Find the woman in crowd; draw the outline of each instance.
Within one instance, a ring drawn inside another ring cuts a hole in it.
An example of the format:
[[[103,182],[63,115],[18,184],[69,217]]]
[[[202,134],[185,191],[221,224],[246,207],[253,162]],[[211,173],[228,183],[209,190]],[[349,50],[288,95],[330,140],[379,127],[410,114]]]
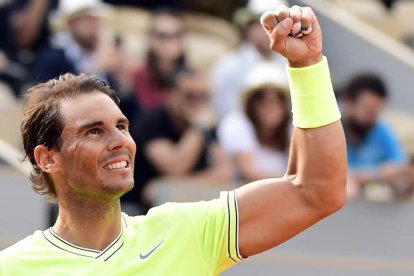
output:
[[[144,110],[152,109],[159,106],[164,102],[166,94],[172,82],[172,78],[177,70],[184,68],[186,64],[184,52],[184,23],[180,13],[174,10],[167,9],[163,9],[155,12],[152,19],[152,24],[149,35],[149,47],[146,60],[137,70],[134,77],[135,87],[135,94],[140,107]]]
[[[285,72],[273,65],[268,63],[262,63],[252,69],[248,76],[244,89],[241,94],[242,105],[244,109],[243,111],[234,112],[226,116],[221,123],[218,130],[219,139],[224,149],[231,157],[234,166],[236,178],[239,180],[248,182],[263,178],[274,177],[281,177],[286,170],[290,133],[290,107],[288,87]]]

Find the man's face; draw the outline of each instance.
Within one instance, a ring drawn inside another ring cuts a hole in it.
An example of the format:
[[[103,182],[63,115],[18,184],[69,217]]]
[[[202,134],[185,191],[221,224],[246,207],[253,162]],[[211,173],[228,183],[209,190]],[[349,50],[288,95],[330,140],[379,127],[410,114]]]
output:
[[[272,49],[269,46],[269,39],[261,24],[260,24],[258,20],[257,22],[253,23],[247,27],[246,32],[246,37],[249,42],[253,44],[257,51],[261,53],[262,55],[267,56],[273,53]]]
[[[375,124],[378,120],[385,103],[384,99],[380,97],[369,91],[362,91],[360,95],[356,99],[345,104],[345,112],[348,116],[348,119],[353,123],[357,129],[369,131]]]
[[[174,61],[178,59],[183,53],[184,49],[184,27],[182,21],[174,17],[166,15],[156,17],[153,23],[154,24],[153,29],[151,35],[150,46],[158,58],[169,61]]]
[[[134,159],[136,148],[135,144],[128,131],[128,121],[110,97],[98,91],[96,93],[86,94],[67,99],[61,101],[59,110],[64,127],[61,138],[61,148],[58,154],[61,165],[60,178],[66,181],[67,189],[71,195],[83,198],[104,198],[119,196],[132,189],[134,181],[133,179]],[[55,181],[55,186],[60,184]]]
[[[177,90],[171,92],[171,96],[173,99],[173,104],[175,105],[176,115],[188,121],[189,121],[199,112],[209,107],[210,99],[210,90],[208,84],[201,76],[195,75],[193,76],[182,76],[178,82],[179,84]]]
[[[101,27],[101,20],[98,16],[83,14],[85,15],[80,15],[74,18],[69,21],[69,27],[73,38],[81,47],[87,51],[91,52],[95,50],[97,46],[99,38],[99,34]]]
[[[256,99],[254,105],[255,112],[258,120],[259,126],[264,129],[274,129],[280,126],[282,122],[286,119],[287,113],[287,103],[283,101],[279,91],[275,88],[268,87],[262,90]]]

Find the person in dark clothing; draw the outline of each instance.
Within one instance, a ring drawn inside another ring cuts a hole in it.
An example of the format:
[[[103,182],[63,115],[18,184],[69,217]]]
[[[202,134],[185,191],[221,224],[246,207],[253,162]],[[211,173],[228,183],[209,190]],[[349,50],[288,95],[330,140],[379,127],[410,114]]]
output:
[[[214,181],[230,179],[230,169],[228,161],[217,141],[214,129],[215,125],[213,113],[209,105],[210,93],[206,82],[197,72],[186,70],[177,74],[175,84],[167,96],[165,104],[159,108],[149,111],[142,116],[135,127],[132,127],[132,136],[137,143],[136,167],[141,169],[136,171],[134,178],[136,183],[134,189],[122,198],[123,204],[132,204],[147,207],[152,199],[143,197],[146,188],[150,181],[159,177],[176,177],[180,178],[191,177]]]
[[[6,84],[12,91],[17,97],[23,85],[27,82],[29,77],[30,77],[29,73],[19,62],[18,56],[19,50],[17,49],[16,36],[12,23],[13,10],[12,3],[6,2],[0,5],[0,26],[2,26],[2,30],[0,33],[0,81]]]
[[[187,63],[185,55],[184,40],[185,34],[183,18],[180,13],[175,10],[169,9],[162,9],[154,12],[151,26],[149,32],[149,47],[146,58],[134,73],[134,86],[136,98],[144,110],[156,108],[163,104],[168,92],[168,88],[173,80],[176,71],[186,67]]]
[[[13,16],[12,21],[14,29],[16,33],[16,43],[19,48],[29,50],[35,54],[40,50],[50,45],[51,32],[49,26],[49,16],[58,8],[59,0],[47,0],[43,1],[31,0],[15,0],[11,2],[11,7],[13,11]]]

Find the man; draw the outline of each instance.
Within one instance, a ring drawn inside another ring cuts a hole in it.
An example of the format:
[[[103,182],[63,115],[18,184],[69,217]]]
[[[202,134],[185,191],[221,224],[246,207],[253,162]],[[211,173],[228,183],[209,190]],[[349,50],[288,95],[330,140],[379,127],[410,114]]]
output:
[[[268,38],[259,21],[260,16],[264,11],[274,9],[278,6],[277,3],[284,3],[285,1],[278,0],[270,1],[254,0],[250,0],[245,8],[241,8],[237,10],[234,16],[235,23],[239,28],[242,41],[240,46],[232,52],[220,60],[213,69],[212,74],[212,80],[214,92],[213,103],[216,111],[220,118],[224,118],[228,114],[232,112],[241,110],[240,93],[243,89],[244,80],[247,76],[251,68],[263,62],[270,62],[284,70],[286,62],[282,57],[269,48]]]
[[[148,183],[156,177],[184,178],[196,178],[206,183],[223,182],[230,180],[230,165],[216,138],[214,129],[215,125],[213,113],[209,104],[210,94],[208,83],[196,72],[189,69],[182,69],[176,75],[174,83],[166,95],[165,103],[161,107],[140,115],[137,124],[131,133],[137,145],[136,166],[141,169],[135,171],[135,184],[134,189],[122,198],[123,205],[135,206],[144,211],[151,201]],[[129,214],[135,212],[131,210]]]
[[[58,14],[65,28],[54,36],[53,40],[52,47],[47,47],[40,51],[36,58],[34,66],[34,77],[36,81],[43,82],[68,72],[77,74],[80,73],[93,74],[108,82],[117,88],[122,86],[122,90],[126,90],[120,76],[121,74],[125,74],[125,66],[120,66],[124,63],[125,59],[120,49],[115,45],[115,41],[108,42],[102,38],[102,30],[103,18],[105,7],[99,0],[61,0],[59,4]]]
[[[66,76],[32,88],[27,95],[22,128],[26,152],[34,167],[32,178],[37,188],[44,190],[44,183],[51,195],[55,195],[60,207],[59,216],[54,226],[46,231],[38,231],[0,254],[0,271],[2,275],[88,274],[123,275],[215,275],[245,258],[267,250],[289,239],[328,215],[341,208],[345,201],[346,159],[345,140],[331,83],[326,59],[322,57],[322,35],[317,19],[310,8],[280,6],[275,12],[268,13],[262,18],[271,42],[272,49],[283,54],[290,61],[288,71],[291,83],[294,130],[289,164],[285,177],[278,179],[267,179],[248,184],[234,191],[222,194],[220,198],[209,202],[187,203],[169,203],[152,209],[146,216],[134,217],[121,213],[119,197],[132,188],[135,146],[128,132],[128,123],[116,105],[113,92],[92,78],[81,76]]]
[[[409,188],[409,169],[407,163],[407,159],[397,138],[389,126],[382,121],[380,117],[388,96],[388,92],[384,83],[378,76],[370,74],[361,74],[351,79],[343,92],[343,119],[345,132],[347,139],[347,145],[348,163],[351,175],[349,182],[351,186],[350,189],[355,188],[360,191],[366,184],[386,182],[398,190],[404,187]]]

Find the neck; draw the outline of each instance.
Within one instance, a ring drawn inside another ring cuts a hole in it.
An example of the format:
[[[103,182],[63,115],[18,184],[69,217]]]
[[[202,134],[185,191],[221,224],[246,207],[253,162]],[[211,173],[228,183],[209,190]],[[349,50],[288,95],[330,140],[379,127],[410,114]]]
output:
[[[159,60],[158,63],[159,68],[161,72],[167,73],[172,72],[175,68],[175,62],[170,60]]]
[[[76,245],[87,248],[98,250],[103,250],[118,236],[121,230],[121,211],[119,198],[117,198],[110,202],[87,202],[80,200],[71,200],[69,201],[59,200],[59,215],[53,229],[60,237]]]
[[[264,144],[265,146],[272,147],[274,146],[275,141],[273,141],[273,131],[268,129],[259,128],[258,131],[258,135],[260,142]]]

